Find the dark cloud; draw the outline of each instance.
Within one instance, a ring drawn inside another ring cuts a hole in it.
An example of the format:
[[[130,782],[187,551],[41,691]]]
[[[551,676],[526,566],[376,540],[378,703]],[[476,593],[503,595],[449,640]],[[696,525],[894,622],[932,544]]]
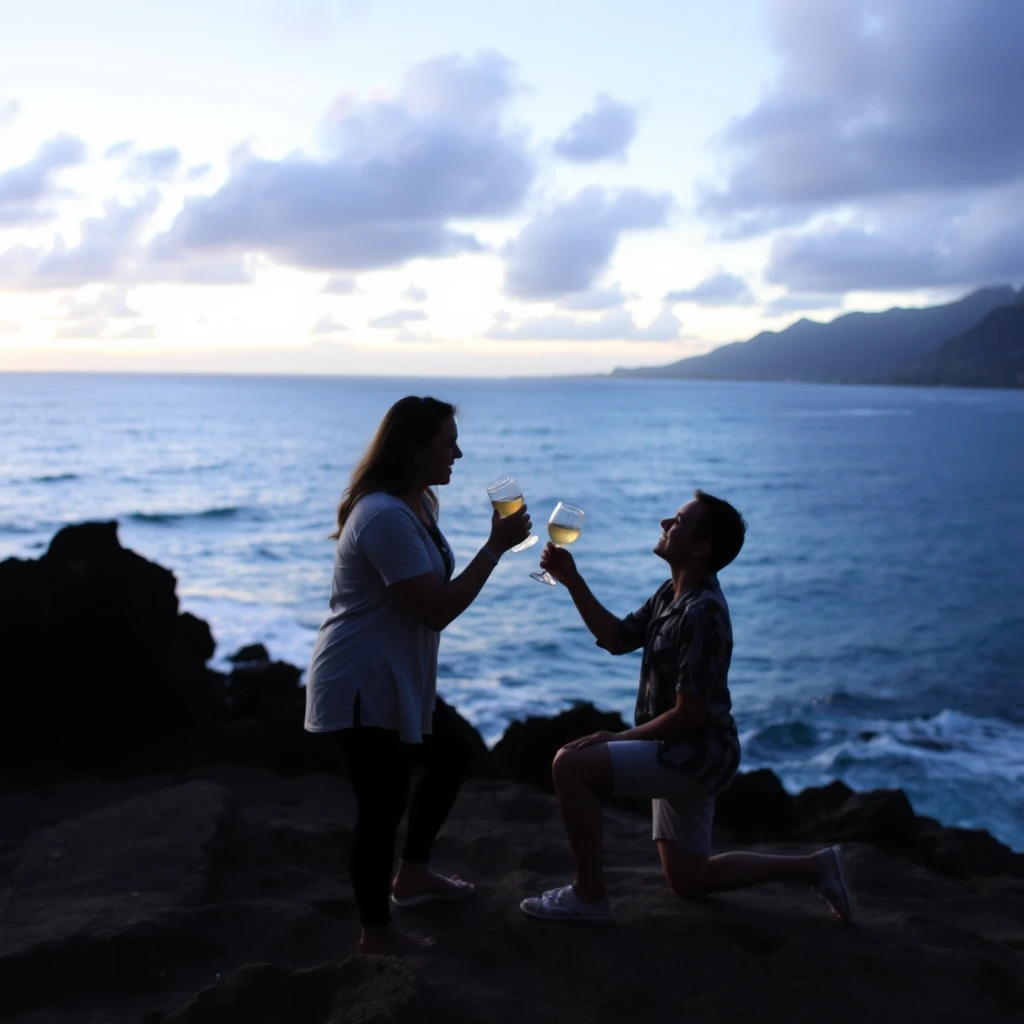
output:
[[[86,218],[80,225],[80,241],[69,248],[59,234],[49,250],[34,249],[20,243],[0,254],[0,288],[47,289],[71,289],[96,282],[108,282],[133,275],[139,236],[159,202],[159,194],[151,192],[133,204],[114,200],[105,204],[103,216]]]
[[[134,153],[125,168],[125,176],[137,182],[155,182],[173,180],[180,170],[182,159],[180,151],[174,145],[162,148]]]
[[[557,155],[574,162],[590,162],[606,159],[624,159],[629,145],[635,136],[637,129],[638,112],[635,107],[615,100],[605,94],[599,94],[592,109],[578,118],[555,142],[554,150]]]
[[[667,302],[684,302],[711,307],[750,305],[755,301],[749,286],[743,278],[727,272],[718,272],[706,278],[691,289],[676,290],[667,294],[665,298]]]
[[[1024,279],[1024,184],[987,193],[964,205],[953,215],[946,206],[941,217],[925,218],[915,211],[888,210],[888,215],[866,218],[860,223],[828,223],[809,232],[780,234],[773,242],[765,275],[767,282],[786,286],[790,291],[835,294],[853,290],[897,291],[926,287],[969,287]]]
[[[531,220],[508,248],[505,291],[511,296],[524,299],[552,299],[589,289],[608,266],[621,234],[626,231],[652,229],[665,225],[673,203],[671,195],[636,189],[626,189],[609,195],[601,187],[589,187],[574,197],[540,213]]]
[[[262,252],[281,263],[308,269],[351,271],[393,266],[418,257],[440,257],[483,248],[473,236],[450,226],[452,220],[503,218],[518,209],[534,177],[534,163],[524,137],[503,127],[504,112],[516,88],[509,63],[497,54],[483,54],[471,61],[441,57],[412,69],[398,97],[362,104],[346,99],[335,102],[324,121],[324,133],[332,152],[322,158],[297,153],[280,160],[263,159],[244,150],[236,154],[228,181],[210,196],[188,199],[168,233],[156,243],[164,258],[207,253],[234,254]]]
[[[357,284],[356,279],[349,277],[337,275],[333,275],[326,282],[320,292],[325,294],[348,295],[354,294],[357,290]]]
[[[403,295],[403,299],[410,302],[419,303],[425,302],[428,298],[428,294],[425,289],[414,285],[409,285]]]
[[[61,134],[43,143],[27,164],[0,172],[0,226],[22,226],[44,222],[54,217],[54,210],[48,205],[49,201],[63,194],[56,184],[56,178],[62,170],[85,163],[86,147],[81,140],[71,135]]]
[[[508,326],[506,317],[496,318],[496,322],[486,336],[493,340],[526,341],[673,341],[678,339],[682,323],[668,306],[664,306],[652,322],[644,327],[639,327],[630,313],[623,309],[611,310],[594,319],[580,319],[558,313],[528,319],[514,326]]]
[[[339,321],[335,320],[331,314],[326,314],[317,321],[311,329],[311,333],[316,334],[325,334],[344,331],[348,330],[347,326]]]
[[[402,328],[409,322],[424,321],[428,318],[422,309],[400,309],[369,321],[368,327],[382,329]]]
[[[619,307],[629,298],[616,283],[608,287],[595,287],[568,296],[560,302],[561,308],[568,311],[587,312],[600,311]]]
[[[768,5],[782,69],[763,100],[748,114],[732,122],[721,134],[722,168],[720,179],[700,192],[699,208],[727,234],[744,235],[798,223],[826,210],[897,196],[924,196],[1001,186],[1024,178],[1024,119],[1018,116],[1024,81],[1021,41],[1024,37],[1024,4],[1015,0],[882,0],[789,0]]]

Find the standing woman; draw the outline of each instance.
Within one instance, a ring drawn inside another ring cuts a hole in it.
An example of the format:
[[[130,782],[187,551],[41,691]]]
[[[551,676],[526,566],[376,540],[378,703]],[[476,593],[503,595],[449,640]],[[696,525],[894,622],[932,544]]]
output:
[[[462,572],[453,579],[454,557],[437,524],[438,503],[433,487],[449,483],[454,461],[460,457],[454,406],[435,399],[410,396],[390,407],[357,467],[338,508],[337,541],[329,612],[320,629],[307,676],[305,729],[336,733],[357,800],[357,817],[351,843],[350,874],[362,925],[360,949],[364,953],[402,955],[422,947],[427,941],[398,930],[391,921],[388,901],[407,906],[435,899],[460,899],[473,894],[472,884],[431,871],[428,862],[433,842],[452,806],[473,756],[462,736],[433,732],[439,633],[474,601],[503,553],[528,536],[531,523],[525,509],[504,518],[492,515],[489,538]],[[406,838],[397,873],[391,878],[397,828],[408,803]],[[412,769],[418,760],[425,769],[410,801]]]

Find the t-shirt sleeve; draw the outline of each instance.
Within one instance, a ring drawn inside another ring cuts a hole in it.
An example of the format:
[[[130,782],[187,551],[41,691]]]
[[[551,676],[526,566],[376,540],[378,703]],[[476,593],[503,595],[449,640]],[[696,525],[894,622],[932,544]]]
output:
[[[422,537],[411,517],[399,509],[385,508],[378,512],[362,529],[358,538],[358,544],[387,585],[432,572],[434,568]]]
[[[645,641],[652,612],[654,598],[652,597],[641,607],[619,620],[615,644],[609,649],[611,653],[616,655],[629,653],[642,647]]]
[[[725,624],[711,603],[700,604],[686,612],[680,627],[679,668],[675,692],[708,698],[722,677],[726,667],[725,659],[728,653],[728,639]]]

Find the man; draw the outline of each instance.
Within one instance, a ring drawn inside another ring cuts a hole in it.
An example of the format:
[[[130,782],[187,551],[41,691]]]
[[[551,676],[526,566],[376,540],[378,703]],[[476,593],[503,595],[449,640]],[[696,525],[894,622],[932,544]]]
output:
[[[740,764],[740,748],[726,679],[733,649],[729,611],[716,575],[736,557],[743,543],[747,523],[731,504],[699,490],[673,517],[663,520],[654,553],[667,563],[671,576],[640,609],[619,620],[595,599],[567,550],[548,543],[540,564],[567,588],[584,622],[601,647],[616,655],[644,648],[633,728],[620,733],[599,732],[566,744],[554,758],[553,777],[576,872],[573,883],[521,901],[521,909],[529,915],[549,920],[610,921],[610,908],[603,877],[602,816],[597,790],[652,798],[653,834],[667,881],[676,895],[692,897],[774,881],[802,881],[816,888],[842,922],[852,921],[853,909],[843,875],[839,846],[800,857],[738,852],[709,856],[716,795],[728,785]]]

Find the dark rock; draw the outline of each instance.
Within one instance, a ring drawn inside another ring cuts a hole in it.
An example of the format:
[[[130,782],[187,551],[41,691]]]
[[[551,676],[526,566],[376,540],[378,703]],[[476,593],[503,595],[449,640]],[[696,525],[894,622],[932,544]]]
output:
[[[468,1024],[470,1018],[446,1005],[428,984],[397,958],[355,955],[341,963],[296,970],[268,963],[249,964],[236,970],[216,984],[203,989],[167,1017],[153,1017],[152,1024],[162,1020],[165,1024],[283,1024],[432,1024]]]
[[[284,661],[270,661],[269,655],[262,660],[240,659],[231,672],[227,684],[230,704],[233,715],[242,717],[276,714],[286,709],[299,691],[299,683],[302,673],[300,669]]]
[[[511,723],[493,750],[494,762],[498,772],[504,777],[532,784],[550,793],[554,792],[551,774],[551,764],[556,753],[565,743],[597,731],[621,732],[627,728],[619,713],[600,712],[590,703],[582,702],[554,717],[529,716],[525,721]]]
[[[495,758],[478,731],[451,705],[438,695],[435,708],[434,723],[435,732],[454,732],[472,752],[472,761],[469,773],[470,778],[483,778],[492,777],[498,774]]]
[[[976,877],[991,877],[1005,875],[1024,878],[1024,855],[1017,854],[983,830],[972,830],[941,826],[929,819],[919,819],[919,830],[917,848],[926,866],[937,873],[961,880]]]
[[[794,834],[795,838],[827,842],[863,841],[886,847],[912,848],[916,843],[918,831],[917,821],[908,798],[902,790],[873,790],[862,793],[855,793],[833,810],[802,822]]]
[[[97,772],[118,773],[145,756],[149,749],[185,729],[215,721],[222,712],[220,677],[205,666],[213,645],[207,626],[193,616],[179,614],[173,573],[120,546],[115,522],[70,526],[57,533],[44,556],[35,561],[8,559],[0,564],[0,646],[3,713],[0,717],[0,777],[14,782]]]
[[[801,825],[810,825],[813,821],[837,811],[855,792],[841,780],[834,780],[823,787],[810,787],[800,792],[795,798]]]
[[[739,773],[730,786],[716,798],[715,827],[725,826],[739,840],[745,842],[762,839],[776,839],[788,837],[800,820],[796,801],[784,788],[778,777],[767,768],[746,773]]]
[[[225,659],[233,664],[246,663],[259,663],[261,664],[269,662],[270,658],[267,648],[261,643],[257,643],[244,646]]]

